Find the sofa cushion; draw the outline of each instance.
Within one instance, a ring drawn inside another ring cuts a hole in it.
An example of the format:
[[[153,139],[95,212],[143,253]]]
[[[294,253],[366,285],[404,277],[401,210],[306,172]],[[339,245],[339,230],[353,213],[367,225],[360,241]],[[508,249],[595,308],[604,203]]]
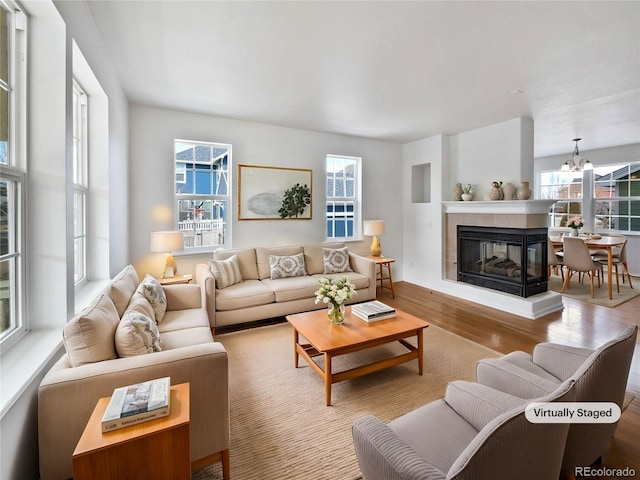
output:
[[[159,325],[162,321],[166,311],[167,305],[166,295],[163,288],[156,278],[149,274],[147,274],[136,290],[148,300],[154,311],[154,317],[152,317]]]
[[[256,250],[253,248],[243,248],[245,249],[223,250],[216,250],[214,253],[214,260],[223,260],[227,259],[233,255],[237,256],[240,267],[240,272],[243,280],[256,280],[260,278],[258,272],[256,256]]]
[[[335,242],[331,243],[327,243],[304,245],[303,247],[305,258],[305,264],[308,275],[321,274],[324,272],[324,264],[322,250],[325,248],[336,249],[345,247],[345,244],[341,242]]]
[[[275,279],[294,277],[306,276],[306,272],[303,252],[296,255],[286,256],[269,255],[269,259],[271,271],[270,278]]]
[[[284,302],[302,299],[311,299],[315,297],[315,293],[320,287],[318,279],[310,276],[298,277],[274,279],[266,279],[261,281],[273,290],[276,302]]]
[[[323,273],[325,274],[351,272],[352,270],[349,261],[349,252],[347,247],[336,249],[324,248],[322,249],[323,261]]]
[[[317,282],[322,278],[326,277],[338,280],[346,276],[349,282],[355,286],[356,290],[365,289],[369,288],[369,277],[356,272],[344,272],[346,273],[330,274],[321,274],[310,276]]]
[[[207,344],[213,342],[213,337],[210,328],[206,327],[196,327],[194,328],[189,328],[177,331],[166,332],[161,334],[162,342],[164,350],[171,350],[179,348],[202,344]],[[207,372],[201,372],[201,374],[206,376]]]
[[[132,296],[138,287],[139,279],[136,270],[132,265],[128,265],[114,278],[110,284],[110,296],[114,303],[119,317],[123,315],[129,303]]]
[[[153,319],[141,313],[134,310],[127,310],[120,321],[115,334],[115,344],[119,357],[130,357],[149,353],[162,351],[162,344],[157,325]]]
[[[266,285],[259,280],[244,280],[243,282],[215,292],[216,297],[216,310],[231,310],[273,303],[275,298],[274,292]]]
[[[205,327],[210,328],[209,318],[205,309],[199,308],[192,309],[172,311],[167,311],[162,324],[158,325],[158,329],[161,334],[167,332],[199,327]]]
[[[117,358],[114,340],[115,333],[120,319],[114,303],[110,297],[101,293],[90,305],[66,324],[63,330],[63,340],[70,364],[74,367],[86,364]]]
[[[224,260],[210,260],[210,268],[216,280],[216,288],[222,289],[241,282],[242,278],[238,258],[235,254]]]
[[[271,247],[258,247],[255,249],[256,253],[258,272],[260,279],[271,278],[271,269],[269,261],[269,255],[282,256],[289,256],[296,255],[303,252],[303,248],[300,244],[299,246]]]

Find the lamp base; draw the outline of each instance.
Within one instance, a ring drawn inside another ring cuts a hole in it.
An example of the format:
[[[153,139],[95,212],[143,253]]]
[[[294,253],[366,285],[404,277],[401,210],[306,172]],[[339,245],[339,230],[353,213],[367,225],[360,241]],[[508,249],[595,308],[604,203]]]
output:
[[[372,240],[371,247],[370,246],[371,255],[374,256],[381,256],[381,246],[377,237],[378,236],[374,236]]]
[[[161,278],[167,278],[176,277],[177,269],[174,257],[168,252],[165,256],[165,261],[163,270]]]

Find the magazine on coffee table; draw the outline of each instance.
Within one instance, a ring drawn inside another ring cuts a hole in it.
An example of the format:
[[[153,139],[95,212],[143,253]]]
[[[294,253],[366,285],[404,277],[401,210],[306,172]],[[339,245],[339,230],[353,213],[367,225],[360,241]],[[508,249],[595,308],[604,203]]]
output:
[[[354,315],[367,322],[371,322],[396,317],[396,310],[393,308],[379,301],[376,300],[368,302],[352,305],[351,310]]]

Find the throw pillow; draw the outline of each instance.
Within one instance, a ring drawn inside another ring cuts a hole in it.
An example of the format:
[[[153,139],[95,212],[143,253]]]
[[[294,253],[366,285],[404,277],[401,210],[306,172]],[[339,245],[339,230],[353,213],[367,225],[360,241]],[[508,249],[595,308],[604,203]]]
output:
[[[155,322],[147,316],[139,312],[128,310],[124,315],[117,328],[115,335],[115,344],[119,357],[130,357],[149,353],[162,351],[162,344],[159,332]]]
[[[323,248],[322,250],[324,266],[324,274],[351,272],[352,270],[349,261],[349,254],[347,246],[342,248],[336,249]]]
[[[110,295],[116,307],[119,318],[123,315],[139,283],[139,279],[136,270],[132,265],[128,265],[113,279],[110,285]]]
[[[298,254],[289,256],[283,256],[269,255],[269,260],[271,275],[271,279],[294,277],[307,275],[305,267],[304,256],[303,252]]]
[[[101,294],[87,307],[83,311],[68,322],[63,329],[63,339],[69,362],[72,367],[117,358],[116,352],[113,340],[120,319],[114,303],[108,295]]]
[[[148,273],[138,287],[138,291],[148,300],[152,307],[155,315],[155,319],[156,323],[160,324],[164,317],[167,306],[167,302],[166,295],[163,288],[156,278],[149,274]]]
[[[215,278],[216,284],[216,288],[221,289],[227,288],[229,286],[242,282],[242,277],[238,258],[235,254],[224,260],[210,260],[210,269]]]

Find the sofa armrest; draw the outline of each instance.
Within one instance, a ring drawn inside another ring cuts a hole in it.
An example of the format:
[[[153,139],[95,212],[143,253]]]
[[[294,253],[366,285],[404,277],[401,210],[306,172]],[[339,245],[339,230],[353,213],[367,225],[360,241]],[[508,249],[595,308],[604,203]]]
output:
[[[469,423],[479,432],[484,426],[496,417],[528,402],[527,400],[502,392],[488,386],[471,382],[458,380],[448,384],[445,395],[445,402],[457,413]]]
[[[556,377],[563,381],[572,376],[594,351],[590,349],[552,343],[540,343],[534,348],[533,355],[533,362]]]
[[[212,273],[208,264],[196,264],[196,283],[201,286],[202,304],[206,306],[207,313],[209,318],[210,328],[215,329],[215,314],[216,310],[215,297],[215,278]]]
[[[352,427],[352,433],[356,454],[361,471],[365,480],[383,479],[388,480],[445,480],[445,474],[422,458],[410,447],[390,428],[375,417],[368,415],[356,419]]]
[[[99,398],[111,396],[115,388],[169,375],[172,385],[190,382],[191,426],[191,454],[192,462],[229,448],[228,354],[219,342],[203,344],[132,357],[104,361],[71,368],[65,354],[46,375],[42,381],[38,393],[38,427],[41,480],[72,477],[72,454]]]
[[[171,311],[201,308],[205,305],[202,300],[202,286],[195,284],[176,284],[163,286],[167,301],[167,310]]]
[[[376,278],[376,263],[372,260],[366,258],[349,251],[350,265],[353,271],[369,278],[368,297],[371,299],[376,298],[376,287],[377,283]]]

